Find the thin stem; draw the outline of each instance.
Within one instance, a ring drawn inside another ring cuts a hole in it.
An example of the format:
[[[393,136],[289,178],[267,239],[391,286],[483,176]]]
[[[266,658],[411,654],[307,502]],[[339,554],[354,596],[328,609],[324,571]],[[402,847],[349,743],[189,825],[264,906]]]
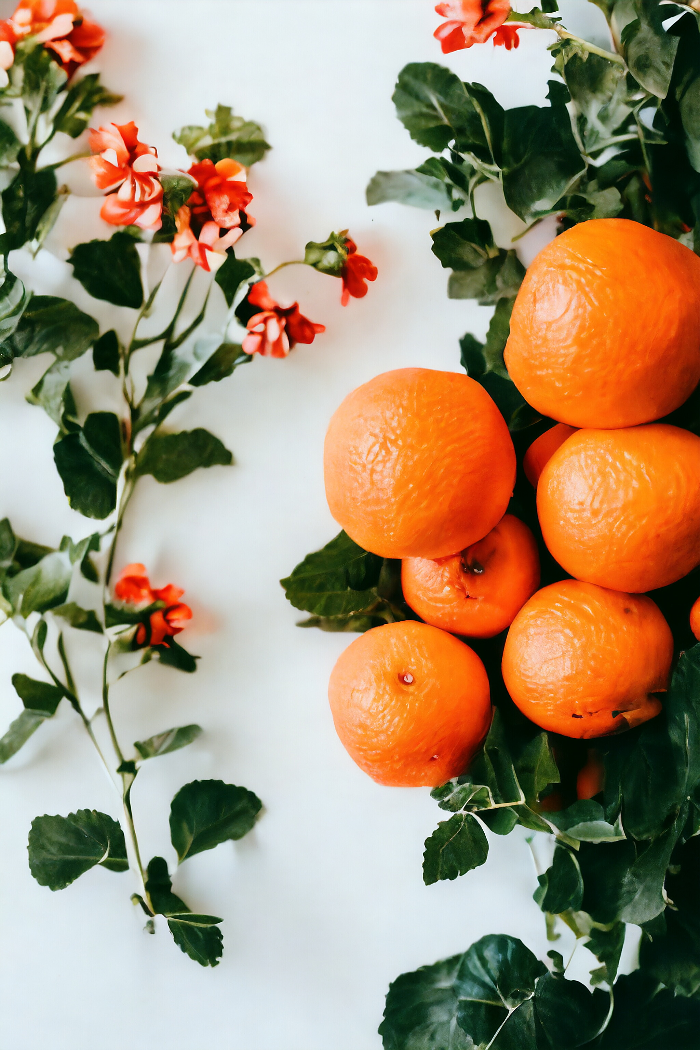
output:
[[[88,151],[80,151],[82,152],[75,153],[64,159],[42,167],[40,171],[49,171],[56,170],[63,166],[76,160],[90,157],[92,154]],[[42,149],[50,141],[50,137],[41,145],[40,149]]]
[[[108,665],[111,648],[111,643],[108,643],[103,663],[102,698],[102,704],[109,732],[110,738],[120,767],[124,762],[124,756],[117,737],[111,715],[109,704]]]
[[[124,485],[120,498],[118,512],[109,549],[108,558],[103,587],[103,609],[106,602],[107,592],[113,569],[119,533],[122,527],[125,514],[135,488],[136,480],[133,471],[133,463],[127,466]]]
[[[291,261],[284,262],[280,264],[264,276],[263,280],[267,280],[282,269],[288,266],[297,265],[310,265],[304,260],[289,260]]]
[[[571,954],[565,966],[564,971],[566,973],[573,959],[575,953],[580,942],[578,937],[575,941]]]
[[[624,59],[619,55],[613,52],[601,48],[570,32],[557,24],[553,24],[551,27],[558,36],[562,39],[570,40],[578,44],[590,53],[595,54],[615,64],[625,67]]]

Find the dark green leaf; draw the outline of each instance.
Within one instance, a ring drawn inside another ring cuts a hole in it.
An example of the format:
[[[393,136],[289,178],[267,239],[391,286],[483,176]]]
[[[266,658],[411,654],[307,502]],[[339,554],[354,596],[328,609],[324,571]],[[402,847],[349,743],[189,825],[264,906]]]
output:
[[[488,841],[477,819],[469,813],[457,813],[447,821],[439,823],[437,828],[425,842],[425,849],[423,861],[423,877],[425,885],[430,885],[440,880],[452,880],[481,865],[486,861],[488,854]]]
[[[502,717],[499,709],[495,707],[492,723],[484,743],[471,762],[468,772],[433,790],[430,795],[437,800],[441,809],[455,812],[463,808],[479,810],[500,806],[524,804],[525,798],[516,774],[512,757],[505,734]]]
[[[14,131],[5,121],[0,121],[0,164],[4,167],[8,167],[16,161],[19,151],[21,147],[21,143]]]
[[[105,412],[88,414],[82,429],[68,434],[58,440],[54,446],[55,462],[71,507],[90,518],[104,519],[115,509],[118,478],[122,460],[122,452],[120,424],[116,414]]]
[[[435,177],[414,170],[378,172],[371,179],[366,190],[367,205],[375,205],[393,201],[410,206],[439,211],[453,209],[464,202],[463,198],[453,196],[450,184]]]
[[[121,101],[123,96],[112,93],[99,83],[99,74],[95,73],[83,77],[80,81],[74,82],[66,93],[61,106],[53,119],[54,129],[76,139],[87,128],[95,108],[99,106],[111,106]]]
[[[576,109],[576,125],[585,151],[589,154],[606,148],[608,142],[615,134],[619,134],[632,115],[632,107],[629,101],[624,67],[592,53],[587,53],[585,57],[577,55],[571,56],[564,66],[563,73],[570,95]]]
[[[637,17],[626,25],[621,35],[623,53],[630,71],[640,85],[652,94],[660,98],[665,98],[670,84],[676,52],[678,47],[678,37],[666,32],[662,24],[664,19],[669,17],[669,10],[660,6],[657,0],[633,0],[632,6]]]
[[[219,439],[203,428],[197,428],[193,430],[167,434],[157,432],[152,435],[142,448],[137,460],[136,471],[138,475],[152,474],[159,483],[170,483],[188,475],[198,468],[206,468],[218,465],[231,465],[233,461],[232,455],[224,446]]]
[[[52,717],[55,713],[59,703],[65,694],[63,689],[46,682],[35,680],[23,674],[13,674],[12,679],[12,684],[23,703],[25,709],[37,712],[45,717]]]
[[[382,1023],[379,1028],[384,1050],[473,1050],[474,1044],[456,1023],[456,1018],[459,996],[460,974],[464,963],[465,953],[400,976],[389,987]]]
[[[71,423],[75,423],[76,409],[70,386],[71,361],[57,360],[50,366],[39,381],[26,396],[27,401],[44,409],[50,418],[62,429],[71,429]]]
[[[640,967],[679,995],[695,996],[700,988],[700,902],[698,892],[700,881],[700,838],[696,836],[688,841],[674,856],[674,866],[666,881],[666,891],[672,903],[660,917],[645,927],[640,952]]]
[[[485,220],[474,218],[468,218],[458,222],[449,223],[431,234],[433,243],[432,250],[444,267],[462,271],[472,271],[482,266],[491,259],[498,258],[500,253],[493,240],[490,224]]]
[[[524,1035],[528,1035],[532,1025],[531,1004],[526,1003],[533,995],[537,978],[546,972],[546,968],[518,939],[502,935],[489,935],[472,945],[463,958],[458,989],[460,999],[457,1012],[457,1023],[476,1043],[485,1045],[490,1042],[511,1011],[516,1011],[523,1003],[527,1007],[522,1016],[514,1020],[514,1040],[492,1043],[493,1047],[508,1048],[528,1045]]]
[[[92,552],[100,552],[101,537],[99,533],[93,533],[88,539],[86,548],[80,563],[80,571],[82,576],[91,582],[96,583],[99,581],[99,575],[97,570],[94,565],[90,556]]]
[[[17,543],[17,539],[14,534],[12,527],[8,518],[5,518],[0,521],[0,568],[8,568],[14,560]]]
[[[253,793],[244,788],[230,785],[218,780],[195,781],[183,787],[173,798],[170,815],[171,841],[177,852],[180,863],[189,856],[212,848],[229,839],[240,839],[252,829],[262,807],[260,799]]]
[[[94,240],[76,245],[68,259],[74,269],[74,276],[94,298],[105,300],[115,305],[139,309],[143,304],[143,290],[139,255],[133,238],[126,232],[116,231],[109,240]]]
[[[468,113],[471,117],[472,107],[464,85],[456,75],[447,69],[434,63],[412,63],[403,68],[399,76],[393,98],[398,117],[415,141],[437,153],[442,152],[458,135]]]
[[[49,351],[61,360],[74,360],[86,352],[99,336],[99,327],[96,321],[69,301],[60,297],[38,295],[31,298],[10,340],[14,357],[29,357]]]
[[[555,211],[558,202],[569,190],[586,168],[572,133],[569,115],[564,106],[552,106],[548,108],[527,106],[506,111],[503,153],[503,188],[507,205],[521,218],[527,222]]]
[[[547,1045],[555,1050],[571,1050],[589,1043],[600,1031],[606,1019],[609,1009],[609,996],[598,990],[592,993],[581,983],[545,973],[537,983],[534,998],[534,1009],[537,1020],[546,1033]]]
[[[165,914],[169,928],[175,942],[185,954],[203,966],[216,966],[222,954],[223,948],[222,934],[217,924],[223,921],[217,917],[192,913],[185,903],[171,891],[172,886],[165,860],[155,856],[148,865],[145,889],[157,914]]]
[[[215,111],[205,111],[211,122],[208,127],[196,126],[186,126],[173,133],[174,140],[184,146],[188,153],[200,160],[210,159],[215,163],[222,159],[229,157],[248,167],[260,160],[271,147],[265,140],[261,125],[233,115],[231,107],[219,105]]]
[[[174,638],[170,638],[167,647],[165,644],[159,645],[153,647],[153,652],[158,654],[160,663],[179,670],[186,673],[194,673],[197,669],[196,661],[200,658],[191,654],[178,643]]]
[[[0,764],[7,762],[13,755],[17,753],[45,720],[45,715],[38,711],[32,710],[23,710],[11,723],[8,729],[0,740]]]
[[[528,805],[533,806],[539,799],[543,791],[549,786],[560,782],[560,774],[554,756],[548,734],[542,731],[528,742],[515,761],[515,770],[517,778]]]
[[[151,424],[163,409],[162,403],[179,387],[191,379],[217,350],[218,337],[206,336],[191,343],[187,342],[175,347],[166,343],[153,372],[149,375],[145,393],[139,405],[139,430]]]
[[[0,368],[12,363],[14,354],[12,347],[11,338],[29,301],[24,285],[15,275],[6,270],[5,275],[0,286]]]
[[[227,253],[225,262],[216,272],[214,279],[221,289],[224,295],[229,308],[233,305],[236,295],[241,285],[255,275],[256,271],[254,266],[247,260],[238,260],[231,248]]]
[[[135,742],[134,746],[144,760],[170,753],[186,746],[196,739],[202,732],[202,728],[195,724],[171,729],[142,741]]]
[[[623,840],[626,836],[619,822],[613,826],[605,821],[603,807],[593,799],[579,800],[567,808],[560,811],[549,814],[550,821],[570,838],[580,842],[592,842],[596,843]]]
[[[293,571],[289,577],[280,581],[288,599],[295,608],[324,616],[330,616],[361,612],[377,600],[376,590],[383,559],[366,551],[354,542],[345,532],[341,532],[321,550],[308,555]]]
[[[102,627],[93,610],[87,610],[82,608],[74,602],[72,602],[53,608],[52,613],[64,619],[73,627],[77,629],[84,630],[96,633],[102,633]]]
[[[678,108],[678,114],[682,127],[685,150],[689,161],[696,172],[700,172],[700,68],[697,57],[700,44],[700,29],[697,21],[692,14],[688,14],[676,24],[678,47],[671,86],[671,94]]]
[[[663,1050],[697,1050],[698,1030],[700,1026],[700,1001],[674,996],[670,991],[660,988],[656,979],[639,970],[629,975],[620,976],[615,985],[614,1008],[610,1022],[602,1035],[592,1046],[597,1050]]]
[[[188,380],[192,386],[199,387],[212,382],[218,382],[231,375],[236,368],[243,364],[249,363],[252,359],[251,355],[244,353],[240,344],[223,342],[206,361],[202,367]]]
[[[555,849],[553,863],[547,871],[538,878],[539,886],[534,895],[535,900],[543,911],[553,914],[559,914],[568,910],[578,911],[581,907],[583,896],[583,882],[577,859],[569,849],[560,845]]]
[[[516,295],[524,277],[525,271],[514,250],[498,249],[498,254],[473,270],[454,271],[450,276],[448,283],[448,297],[455,299],[476,299],[482,304],[489,305],[504,297],[511,298]]]
[[[118,377],[120,373],[120,350],[118,337],[114,330],[109,330],[102,334],[93,345],[93,363],[96,371],[109,371]]]
[[[332,232],[324,242],[317,242],[309,241],[305,246],[304,262],[319,272],[332,276],[340,277],[348,255],[346,244],[346,237],[347,231],[343,231],[339,234]]]
[[[93,810],[80,810],[65,817],[47,815],[35,818],[31,826],[28,843],[30,871],[39,884],[54,890],[63,889],[88,870],[98,864],[118,872],[129,870],[124,836],[119,824],[107,815]]]
[[[24,51],[21,41],[15,52],[15,64],[20,67],[19,72],[22,78],[21,95],[28,118],[36,112],[45,112],[51,109],[61,88],[66,84],[67,74],[57,62],[53,53],[42,46],[37,46],[36,36],[26,42]]]
[[[27,168],[22,168],[2,192],[2,213],[6,231],[1,237],[2,252],[6,255],[9,251],[20,248],[26,243],[34,239],[41,219],[54,200],[57,190],[56,176],[52,170],[45,169],[34,172]]]
[[[602,930],[594,927],[590,933],[586,946],[596,957],[602,965],[598,969],[591,971],[591,983],[596,984],[604,981],[612,986],[616,978],[620,959],[625,937],[625,923],[616,921],[609,930]]]

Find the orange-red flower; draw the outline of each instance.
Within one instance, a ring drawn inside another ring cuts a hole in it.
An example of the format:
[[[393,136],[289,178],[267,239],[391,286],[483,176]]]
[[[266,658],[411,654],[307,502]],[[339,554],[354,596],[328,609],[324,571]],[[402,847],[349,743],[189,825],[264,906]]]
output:
[[[518,47],[520,42],[518,35],[519,29],[526,28],[522,25],[512,23],[504,24],[497,29],[493,37],[493,44],[505,46],[506,50],[511,50]]]
[[[348,304],[350,297],[363,298],[368,292],[367,281],[374,281],[378,274],[378,270],[367,257],[357,254],[357,248],[355,243],[352,239],[345,237],[345,245],[348,255],[341,272],[342,285],[341,303],[344,307]]]
[[[176,218],[177,231],[171,246],[174,259],[177,263],[187,257],[205,270],[216,269],[224,262],[226,250],[234,244],[255,221],[244,210],[253,198],[247,187],[245,167],[226,157],[215,164],[207,159],[191,166],[188,173],[197,183],[186,205],[179,209]]]
[[[138,129],[133,121],[125,125],[119,126],[113,123],[96,129],[90,129],[90,147],[95,155],[90,161],[98,188],[116,190],[106,196],[100,214],[106,222],[119,226],[136,225],[144,229],[159,230],[161,223],[163,189],[158,177],[159,168],[156,149],[138,140]]]
[[[523,27],[514,25],[505,33],[497,33],[510,14],[511,6],[509,0],[448,0],[437,5],[435,9],[438,14],[448,19],[432,34],[440,41],[442,50],[445,54],[469,47],[476,43],[485,43],[494,33],[494,44],[504,44],[509,50],[519,42],[516,34],[513,42],[513,30]]]
[[[190,607],[178,601],[185,591],[169,584],[159,590],[151,587],[144,564],[132,563],[123,569],[114,587],[115,596],[119,601],[137,608],[162,603],[161,607],[151,612],[149,616],[148,629],[145,623],[139,623],[135,638],[137,644],[163,645],[169,647],[165,639],[181,632],[193,616]]]
[[[265,281],[259,281],[252,286],[248,295],[248,302],[254,306],[259,306],[262,310],[250,318],[247,323],[248,334],[242,341],[243,352],[250,354],[259,353],[263,356],[285,357],[297,343],[312,343],[316,335],[325,331],[325,326],[312,322],[301,314],[297,302],[285,309],[272,299]]]
[[[27,36],[33,36],[55,55],[58,62],[70,78],[78,67],[91,59],[101,48],[105,39],[105,31],[96,23],[85,17],[74,0],[21,0],[11,18],[0,23],[0,68],[7,70],[12,63],[16,42]],[[8,45],[12,52],[12,60],[8,61]]]

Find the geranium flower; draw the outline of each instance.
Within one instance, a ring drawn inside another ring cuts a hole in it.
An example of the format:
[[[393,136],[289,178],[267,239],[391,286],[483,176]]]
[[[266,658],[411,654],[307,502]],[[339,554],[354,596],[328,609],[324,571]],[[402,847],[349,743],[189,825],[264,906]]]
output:
[[[506,20],[511,10],[510,0],[448,0],[437,5],[435,9],[438,14],[448,19],[433,34],[440,42],[444,54],[471,47],[474,43],[483,43],[496,33]],[[512,33],[501,34],[499,39],[494,38],[494,43],[503,44],[509,49],[518,44],[517,33],[513,44]]]
[[[348,304],[350,297],[361,298],[365,296],[368,290],[366,281],[374,281],[378,274],[378,270],[367,257],[357,254],[357,246],[353,240],[346,237],[344,245],[348,255],[341,272],[342,285],[341,303],[344,307]]]
[[[250,318],[247,323],[248,334],[242,341],[243,352],[250,354],[259,353],[263,356],[285,357],[297,343],[312,343],[316,335],[325,331],[325,326],[312,322],[301,314],[297,302],[290,307],[284,308],[274,301],[270,295],[266,282],[260,281],[252,286],[248,295],[248,303],[261,307],[261,311]]]
[[[245,167],[226,157],[215,164],[208,159],[193,165],[187,173],[195,179],[197,186],[184,206],[179,209],[176,218],[177,232],[171,245],[174,260],[178,262],[188,257],[197,265],[207,271],[218,268],[225,260],[225,253],[255,222],[244,210],[253,198],[247,187]]]
[[[518,47],[520,42],[518,35],[519,29],[525,28],[525,26],[513,23],[504,24],[497,29],[493,37],[493,44],[505,46],[506,50],[511,50]]]
[[[133,121],[122,126],[111,124],[90,130],[90,147],[95,155],[90,160],[97,186],[102,189],[117,189],[107,195],[100,212],[101,217],[110,224],[121,226],[136,225],[144,229],[159,230],[161,223],[163,188],[157,176],[160,169],[155,148],[138,141],[138,129]]]
[[[144,564],[132,563],[123,569],[114,587],[114,594],[119,601],[137,608],[146,607],[158,603],[163,603],[161,607],[150,613],[147,627],[145,623],[139,623],[135,637],[136,643],[141,646],[148,641],[148,645],[168,645],[165,639],[181,632],[192,617],[192,612],[189,606],[178,601],[185,591],[170,584],[160,589],[151,588]]]
[[[106,34],[102,27],[86,18],[74,0],[21,0],[11,18],[1,23],[0,40],[12,48],[12,61],[16,42],[27,36],[33,36],[55,55],[58,62],[70,78],[78,67],[91,59],[102,47]],[[6,70],[13,63],[4,64],[7,60],[7,47],[0,46],[2,68]]]

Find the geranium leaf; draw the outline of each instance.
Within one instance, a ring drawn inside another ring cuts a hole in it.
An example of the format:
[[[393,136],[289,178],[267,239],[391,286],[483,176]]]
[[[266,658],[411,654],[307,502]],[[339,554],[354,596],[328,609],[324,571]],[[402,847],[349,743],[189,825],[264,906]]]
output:
[[[185,954],[203,966],[217,966],[223,951],[223,938],[218,926],[222,919],[212,916],[192,913],[185,903],[172,892],[172,885],[165,860],[159,857],[154,857],[147,868],[146,890],[157,913],[165,915],[167,920],[169,929],[175,942]]]
[[[431,175],[421,173],[416,170],[405,170],[401,171],[378,171],[371,179],[366,190],[367,204],[371,206],[387,202],[395,202],[414,207],[439,211],[453,209],[465,202],[462,198],[454,197],[450,185]]]
[[[53,118],[54,129],[76,139],[87,128],[95,108],[99,106],[112,106],[121,101],[123,96],[112,93],[99,83],[99,73],[85,75],[81,80],[74,82],[66,93],[60,108]]]
[[[193,430],[167,434],[155,432],[144,445],[137,459],[136,472],[140,475],[150,474],[159,482],[165,484],[181,479],[199,468],[207,468],[217,465],[232,465],[233,457],[219,439],[203,428],[197,428]]]
[[[173,728],[142,741],[135,742],[134,746],[143,760],[167,754],[180,749],[191,743],[202,733],[202,728],[198,725],[193,724],[185,726]]]
[[[97,339],[93,346],[93,364],[96,371],[109,371],[118,377],[120,373],[120,350],[118,337],[114,330],[108,330]]]
[[[103,629],[94,611],[84,609],[74,602],[71,602],[52,609],[53,614],[60,617],[65,620],[74,628],[95,633],[103,633]]]
[[[247,281],[256,274],[255,266],[246,259],[237,259],[232,248],[226,253],[226,259],[216,272],[214,280],[222,290],[228,307],[232,306],[238,291],[242,284]]]
[[[202,366],[189,380],[190,384],[196,388],[212,382],[218,382],[232,374],[237,367],[252,361],[251,355],[244,353],[240,344],[222,342],[208,358]]]
[[[69,260],[74,270],[74,276],[94,298],[105,300],[115,305],[139,309],[143,304],[143,291],[140,260],[133,237],[122,231],[116,231],[109,240],[96,239],[77,245],[71,253]]]
[[[586,166],[574,139],[567,109],[562,105],[541,108],[530,106],[507,110],[505,116],[503,151],[503,189],[507,204],[520,218],[527,222],[552,212],[562,198],[584,172]]]
[[[106,814],[91,810],[80,810],[65,817],[47,815],[35,818],[31,826],[28,845],[30,871],[39,884],[54,890],[64,889],[86,871],[98,864],[118,872],[129,870],[124,836],[119,824]]]
[[[181,862],[188,857],[212,848],[226,841],[240,839],[252,829],[262,807],[260,800],[252,791],[216,780],[193,782],[184,786],[173,798],[170,815],[171,840]]]
[[[34,239],[41,219],[54,200],[57,192],[56,176],[52,170],[45,169],[34,172],[27,168],[22,168],[0,195],[2,200],[2,214],[6,229],[4,234],[0,237],[0,248],[5,255],[11,250],[20,248],[26,243]]]
[[[603,807],[593,799],[579,800],[567,808],[549,815],[549,820],[572,840],[598,843],[602,842],[623,840],[626,836],[619,821],[614,826],[605,821]]]
[[[99,327],[96,321],[68,300],[53,296],[35,295],[28,303],[10,340],[14,357],[29,357],[46,352],[52,352],[58,359],[70,361],[82,356],[93,344],[99,335]]]
[[[558,914],[570,910],[576,911],[580,910],[583,898],[583,881],[577,860],[573,853],[564,846],[558,845],[555,850],[552,866],[538,878],[539,886],[534,895],[534,899],[545,913]]]
[[[323,616],[345,615],[365,611],[377,598],[376,588],[384,559],[365,551],[342,531],[321,550],[308,555],[293,571],[290,576],[280,581],[288,599],[295,608]]]
[[[441,880],[452,880],[483,864],[488,856],[488,844],[485,834],[475,817],[468,813],[457,813],[447,821],[439,823],[437,828],[426,841],[423,862],[423,878],[427,886]]]
[[[71,507],[90,518],[103,519],[113,511],[116,505],[117,482],[122,461],[121,430],[118,418],[114,413],[99,412],[88,415],[82,428],[61,437],[54,446],[54,459]]]

